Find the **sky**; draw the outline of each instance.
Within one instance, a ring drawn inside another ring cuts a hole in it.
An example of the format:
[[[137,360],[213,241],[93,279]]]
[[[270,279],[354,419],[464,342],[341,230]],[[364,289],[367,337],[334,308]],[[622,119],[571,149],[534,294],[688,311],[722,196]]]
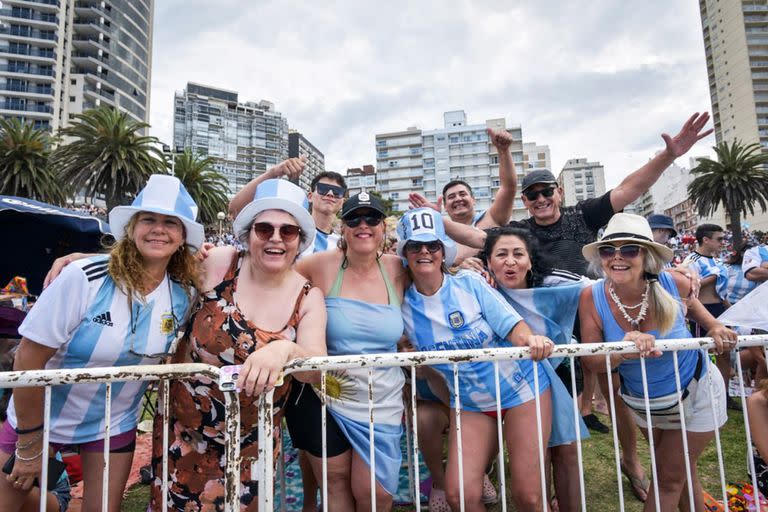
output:
[[[340,171],[375,163],[375,134],[417,127],[425,130],[442,128],[444,111],[465,110],[469,124],[482,124],[487,119],[504,117],[510,125],[522,125],[523,141],[549,145],[556,176],[569,158],[584,158],[604,164],[607,187],[613,187],[664,147],[661,133],[676,134],[691,113],[711,110],[698,4],[696,0],[584,0],[578,1],[502,0],[376,1],[156,0],[155,9],[150,116],[151,134],[170,144],[172,140],[174,91],[182,91],[189,81],[237,91],[241,101],[268,100],[325,155],[326,169]],[[713,135],[704,139],[675,163],[688,167],[688,156],[712,155]]]

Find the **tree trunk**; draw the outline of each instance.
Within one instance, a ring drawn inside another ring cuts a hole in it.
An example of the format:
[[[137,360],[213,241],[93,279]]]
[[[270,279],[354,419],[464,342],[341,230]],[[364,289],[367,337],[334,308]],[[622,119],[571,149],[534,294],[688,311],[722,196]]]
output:
[[[732,249],[735,250],[743,244],[742,236],[742,232],[740,212],[737,208],[730,208],[728,211],[731,220],[732,240]]]

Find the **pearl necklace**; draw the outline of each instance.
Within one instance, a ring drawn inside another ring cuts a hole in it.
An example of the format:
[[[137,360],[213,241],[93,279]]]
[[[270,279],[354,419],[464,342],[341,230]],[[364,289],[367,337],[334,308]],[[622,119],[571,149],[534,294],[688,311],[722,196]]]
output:
[[[641,303],[631,306],[624,305],[616,293],[612,285],[609,285],[609,294],[612,299],[625,319],[635,331],[646,317],[649,302],[648,301],[649,283],[647,280],[645,284],[645,289],[642,295]],[[638,308],[639,306],[640,310],[636,318],[632,318],[627,311]]]

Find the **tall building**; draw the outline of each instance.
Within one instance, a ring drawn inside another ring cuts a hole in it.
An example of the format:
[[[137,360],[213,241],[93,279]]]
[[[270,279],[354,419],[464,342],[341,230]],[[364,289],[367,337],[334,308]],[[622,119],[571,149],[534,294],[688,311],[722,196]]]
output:
[[[602,195],[606,192],[604,172],[603,166],[598,162],[588,162],[586,158],[575,158],[567,161],[560,173],[558,177],[558,185],[563,188],[564,193],[563,206],[572,206],[581,200],[598,197]]]
[[[489,207],[499,187],[498,168],[498,156],[495,147],[491,145],[485,132],[488,127],[507,130],[513,135],[513,142],[510,148],[514,163],[519,166],[522,161],[522,131],[519,126],[507,128],[505,119],[491,119],[482,124],[468,125],[465,111],[444,112],[444,128],[432,130],[422,130],[412,127],[404,131],[379,134],[375,135],[377,158],[377,188],[384,198],[392,199],[394,209],[401,211],[409,209],[408,194],[412,192],[422,193],[429,201],[435,201],[445,185],[451,180],[462,179],[473,188],[478,210],[483,210]]]
[[[745,144],[758,143],[768,152],[768,6],[764,0],[699,0],[702,27],[715,133],[717,143],[740,140]],[[768,214],[757,211],[758,215],[745,219],[752,229],[768,230]],[[715,212],[713,219],[722,225],[728,222],[723,211]]]
[[[100,105],[109,105],[117,108],[139,121],[148,122],[151,72],[152,38],[154,1],[148,0],[4,0],[0,9],[0,116],[18,118],[33,123],[36,127],[54,130],[67,124],[74,115]]]
[[[289,130],[288,143],[288,156],[291,158],[304,156],[306,165],[304,171],[298,179],[292,180],[308,192],[311,184],[315,176],[325,171],[325,167],[324,154],[300,133],[294,130]]]
[[[348,193],[348,198],[363,191],[374,190],[378,190],[377,188],[376,171],[373,165],[363,165],[362,168],[353,168],[347,169],[347,173],[345,177]]]
[[[188,148],[193,152],[215,158],[215,168],[226,177],[229,183],[229,193],[233,195],[252,179],[288,157],[288,123],[281,113],[277,112],[273,103],[263,100],[259,102],[239,102],[237,92],[202,85],[189,82],[185,90],[175,94],[174,133],[174,147]]]

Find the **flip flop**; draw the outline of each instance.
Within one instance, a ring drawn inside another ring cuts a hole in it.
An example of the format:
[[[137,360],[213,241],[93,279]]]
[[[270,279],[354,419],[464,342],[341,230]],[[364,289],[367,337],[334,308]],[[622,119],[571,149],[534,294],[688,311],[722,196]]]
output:
[[[447,501],[445,490],[432,487],[429,498],[428,507],[429,512],[451,512],[451,509]]]
[[[488,475],[489,474],[484,474],[482,500],[483,504],[494,504],[498,502],[498,494],[495,488]]]
[[[640,501],[644,503],[646,501],[650,487],[650,480],[645,476],[641,477],[631,474],[622,460],[621,465],[621,473],[628,478],[631,486],[632,494]]]

